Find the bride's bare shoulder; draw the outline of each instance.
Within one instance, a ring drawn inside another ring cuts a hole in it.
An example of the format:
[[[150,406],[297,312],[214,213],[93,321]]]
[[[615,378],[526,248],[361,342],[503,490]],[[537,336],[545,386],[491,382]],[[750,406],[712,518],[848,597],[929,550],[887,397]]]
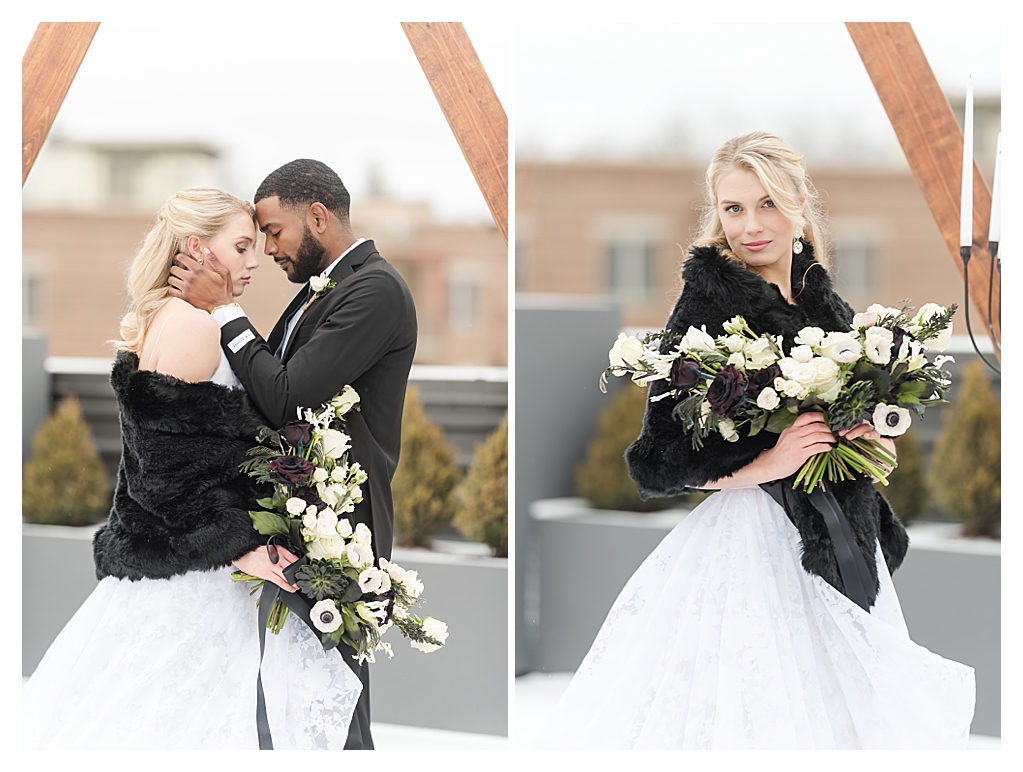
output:
[[[220,364],[220,327],[211,315],[178,298],[170,298],[157,315],[150,331],[159,335],[153,355],[153,362],[149,368],[185,381],[195,382],[209,380]]]

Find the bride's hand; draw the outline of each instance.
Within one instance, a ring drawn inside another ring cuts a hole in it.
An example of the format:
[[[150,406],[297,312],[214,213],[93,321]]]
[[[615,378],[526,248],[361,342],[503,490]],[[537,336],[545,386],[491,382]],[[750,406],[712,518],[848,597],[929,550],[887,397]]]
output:
[[[272,582],[288,592],[295,592],[300,588],[289,583],[283,574],[283,570],[298,559],[284,548],[277,548],[279,559],[276,565],[270,560],[266,546],[261,546],[233,561],[233,565],[243,572]]]
[[[837,432],[845,440],[850,441],[859,438],[876,441],[883,445],[890,455],[896,459],[896,447],[893,439],[881,436],[874,427],[872,423],[868,421],[864,421],[859,424],[849,429]],[[886,474],[892,470],[892,468],[882,467]]]
[[[766,458],[766,463],[771,475],[770,479],[782,479],[798,471],[807,460],[815,454],[831,450],[837,443],[821,412],[809,411],[798,416],[793,424],[782,431],[775,446],[763,454]]]
[[[183,299],[195,307],[210,312],[217,307],[234,302],[232,279],[229,271],[225,269],[209,248],[203,248],[201,259],[190,254],[178,253],[173,260],[168,281],[171,295]]]

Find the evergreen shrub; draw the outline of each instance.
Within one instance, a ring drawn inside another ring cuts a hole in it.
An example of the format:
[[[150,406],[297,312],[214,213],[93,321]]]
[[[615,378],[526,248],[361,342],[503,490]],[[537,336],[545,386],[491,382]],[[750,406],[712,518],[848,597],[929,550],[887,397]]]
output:
[[[500,424],[476,449],[475,458],[456,494],[457,508],[455,518],[455,524],[459,531],[468,538],[487,544],[496,557],[508,557],[508,418],[507,413]]]

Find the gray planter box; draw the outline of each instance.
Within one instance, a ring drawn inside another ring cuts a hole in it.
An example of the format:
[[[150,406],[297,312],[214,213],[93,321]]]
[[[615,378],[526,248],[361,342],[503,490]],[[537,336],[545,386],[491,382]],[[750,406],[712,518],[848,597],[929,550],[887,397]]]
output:
[[[529,509],[537,537],[540,579],[538,669],[547,672],[573,672],[580,664],[619,592],[640,564],[690,509],[679,509],[653,513],[635,513],[595,510],[576,497],[535,501]],[[936,653],[976,668],[977,705],[972,733],[1000,737],[1000,543],[956,538],[957,525],[925,524],[909,527],[911,545],[907,557],[893,578],[912,640]],[[615,554],[614,562],[600,561],[600,571],[594,571],[598,555]],[[586,593],[578,592],[578,576],[586,575]]]
[[[508,559],[396,548],[392,558],[404,568],[417,570],[426,587],[426,600],[417,613],[439,617],[449,624],[450,637],[443,648],[428,655],[411,648],[397,632],[387,633],[396,655],[390,661],[385,656],[372,666],[371,701],[373,721],[483,734],[507,736],[508,672]],[[91,542],[98,525],[84,528],[23,524],[23,676],[31,675],[53,640],[96,586]]]

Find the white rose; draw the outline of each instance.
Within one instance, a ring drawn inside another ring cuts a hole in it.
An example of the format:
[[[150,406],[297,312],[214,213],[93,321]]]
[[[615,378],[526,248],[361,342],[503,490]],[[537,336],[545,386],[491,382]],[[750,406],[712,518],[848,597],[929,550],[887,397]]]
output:
[[[320,436],[325,455],[334,459],[340,458],[350,447],[350,438],[345,434],[339,431],[331,429],[326,429]]]
[[[342,617],[333,600],[329,599],[325,599],[315,603],[310,612],[310,616],[314,626],[320,631],[326,633],[332,633],[339,629],[343,623]]]
[[[354,485],[350,491],[350,495],[353,502],[361,502],[363,497],[361,487],[358,485]]]
[[[702,325],[702,329],[698,329],[693,326],[690,326],[683,340],[685,350],[702,350],[712,352],[716,350],[716,343],[713,337],[706,332],[706,325]]]
[[[636,338],[621,332],[609,353],[609,362],[611,367],[620,367],[635,368],[643,357],[645,352],[645,346]],[[619,375],[624,373],[615,373]]]
[[[815,357],[809,362],[815,368],[815,384],[819,385],[839,377],[841,371],[837,364],[833,360],[823,357]]]
[[[339,465],[334,467],[330,474],[330,479],[335,482],[344,482],[348,474],[348,467],[344,465]]]
[[[328,478],[328,474],[326,469],[320,467],[316,467],[313,472],[311,476],[314,482],[325,482]]]
[[[734,423],[731,419],[725,418],[719,421],[718,425],[718,429],[723,439],[729,442],[734,442],[739,439],[739,435],[735,429]]]
[[[746,362],[744,355],[741,352],[731,353],[726,363],[740,369],[744,369]]]
[[[315,507],[313,512],[304,514],[302,520],[302,525],[309,530],[315,532],[317,517],[315,511]]]
[[[724,341],[726,346],[730,352],[741,352],[745,345],[745,340],[739,335],[732,334],[726,337]]]
[[[830,403],[834,401],[838,396],[841,390],[842,383],[838,378],[816,387],[815,396],[823,402]]]
[[[322,274],[320,275],[310,277],[309,282],[310,287],[314,293],[321,292],[326,286],[329,280],[327,276]]]
[[[776,391],[770,387],[765,387],[758,396],[756,401],[758,406],[766,410],[774,410],[780,404],[780,400]]]
[[[360,403],[360,396],[350,385],[346,385],[342,392],[333,398],[330,403],[334,410],[336,416],[339,417],[343,416]]]
[[[934,303],[926,303],[913,318],[910,325],[911,329],[916,332],[934,316],[945,312],[946,308]],[[945,351],[949,345],[953,326],[950,320],[947,327],[936,336],[924,342],[927,349],[934,351]]]
[[[868,359],[876,364],[885,365],[891,360],[891,350],[893,343],[893,335],[891,330],[876,325],[867,329],[864,342],[864,350]]]
[[[448,637],[448,629],[446,623],[433,617],[429,617],[422,621],[425,635],[439,641],[442,646]],[[422,643],[410,641],[412,646],[426,653],[431,652],[441,647],[439,645],[427,643]]]
[[[285,502],[285,506],[288,513],[295,516],[302,514],[306,509],[308,505],[303,499],[292,497]]]
[[[782,394],[788,397],[792,397],[798,399],[803,399],[809,394],[810,388],[810,384],[803,384],[797,381],[778,377],[775,380],[775,389]]]
[[[789,369],[789,372],[785,373],[786,377],[790,380],[794,380],[801,384],[812,387],[817,379],[817,372],[815,367],[809,362],[799,363]]]
[[[816,346],[820,344],[825,335],[824,330],[818,327],[805,327],[797,334],[794,340],[798,344],[812,346]]]
[[[355,528],[354,533],[354,539],[359,545],[370,546],[372,541],[372,533],[366,524],[362,523],[358,523]]]
[[[883,403],[879,403],[874,410],[872,419],[873,427],[883,436],[894,437],[903,435],[911,423],[911,416],[907,409]]]
[[[306,543],[306,552],[308,557],[319,559],[332,559],[339,558],[347,552],[345,542],[341,537],[334,536],[329,538],[318,537],[315,541]]]
[[[317,517],[315,529],[317,536],[321,538],[330,538],[336,536],[338,520],[336,513],[328,507],[321,511]]]
[[[731,319],[723,323],[722,326],[726,333],[737,334],[743,331],[746,325],[742,316],[736,316]]]
[[[861,328],[870,328],[877,324],[878,320],[878,314],[875,312],[868,312],[870,311],[855,314],[852,326],[853,329],[857,330]]]
[[[900,314],[900,310],[878,304],[873,304],[866,309],[866,313],[872,313],[876,314],[879,320],[885,317],[895,317]]]
[[[347,538],[351,536],[353,532],[349,519],[339,519],[336,528],[338,535],[344,538]]]
[[[801,363],[805,363],[810,362],[814,355],[812,348],[808,345],[800,345],[792,348],[790,352],[790,357]]]

